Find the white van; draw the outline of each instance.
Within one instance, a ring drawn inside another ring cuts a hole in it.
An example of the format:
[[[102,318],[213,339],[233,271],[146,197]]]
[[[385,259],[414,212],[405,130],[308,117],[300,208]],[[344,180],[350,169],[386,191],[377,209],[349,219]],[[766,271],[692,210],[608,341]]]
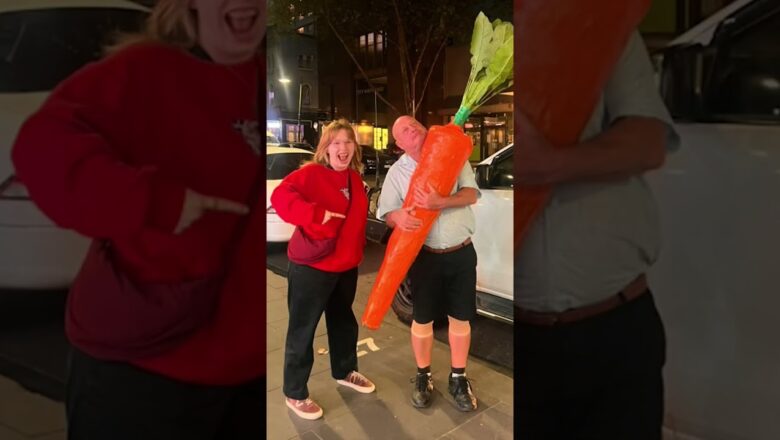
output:
[[[667,364],[665,368],[667,439],[710,440],[741,439],[780,439],[780,285],[778,280],[780,237],[780,2],[773,0],[738,0],[673,41],[657,58],[661,91],[674,118],[683,143],[679,151],[668,156],[664,168],[647,176],[660,205],[664,238],[662,257],[650,273],[650,279],[667,332]]]
[[[475,169],[476,180],[481,192],[481,198],[472,207],[476,220],[476,232],[472,238],[477,255],[477,311],[480,315],[508,323],[513,323],[513,144],[510,144],[478,164]],[[394,311],[401,321],[410,323],[412,319],[412,300],[408,280],[405,280],[399,288],[392,305]],[[369,194],[370,202],[367,232],[368,238],[377,241],[386,233],[387,227],[375,218],[379,190],[371,190]]]

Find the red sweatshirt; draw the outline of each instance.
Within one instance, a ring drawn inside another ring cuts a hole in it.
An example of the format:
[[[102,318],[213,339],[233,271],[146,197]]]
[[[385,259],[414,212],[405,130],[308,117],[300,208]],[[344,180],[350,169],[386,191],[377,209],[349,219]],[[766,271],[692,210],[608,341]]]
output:
[[[357,267],[361,262],[366,241],[365,236],[368,202],[360,175],[353,170],[337,171],[319,164],[309,164],[288,175],[274,191],[271,197],[272,205],[282,219],[291,224],[302,226],[305,233],[313,238],[330,238],[339,234],[334,252],[322,260],[309,266],[328,272],[341,272]],[[333,218],[323,225],[322,221],[326,210],[347,215],[347,219]],[[348,187],[347,178],[348,174],[351,179],[352,203],[347,214],[349,201],[345,195]]]
[[[112,239],[119,265],[134,279],[147,282],[173,282],[204,277],[216,273],[226,260],[226,246],[239,217],[233,214],[208,212],[180,235],[172,234],[181,212],[185,188],[247,204],[251,184],[259,175],[261,160],[250,145],[260,146],[256,111],[258,68],[264,69],[263,60],[227,67],[203,60],[179,49],[146,43],[132,47],[83,68],[55,89],[43,107],[23,125],[13,151],[14,168],[37,204],[56,224],[87,236]],[[265,374],[265,296],[264,245],[265,239],[264,198],[262,194],[220,298],[219,309],[213,322],[193,335],[178,348],[162,356],[137,362],[140,367],[180,380],[208,384],[236,384]]]

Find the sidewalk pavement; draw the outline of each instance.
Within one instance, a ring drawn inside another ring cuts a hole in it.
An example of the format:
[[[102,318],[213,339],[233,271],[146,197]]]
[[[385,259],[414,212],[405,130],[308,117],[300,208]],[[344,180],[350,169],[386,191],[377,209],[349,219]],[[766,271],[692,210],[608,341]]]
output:
[[[65,440],[65,416],[63,404],[26,390],[10,379],[0,376],[0,440]]]
[[[432,363],[435,391],[432,406],[421,410],[412,407],[410,400],[412,385],[410,380],[416,372],[409,340],[409,329],[389,311],[382,326],[376,332],[360,327],[358,350],[360,370],[376,384],[376,393],[362,394],[337,384],[330,374],[328,354],[318,354],[318,350],[328,348],[324,315],[319,324],[314,340],[315,360],[309,384],[311,396],[323,407],[324,417],[315,421],[301,420],[285,406],[282,390],[282,378],[285,334],[288,320],[286,297],[287,279],[268,270],[267,275],[268,305],[267,342],[268,363],[267,396],[268,439],[336,440],[373,439],[513,439],[513,380],[511,371],[471,357],[467,369],[478,404],[477,412],[462,413],[455,408],[447,389],[447,378],[450,369],[449,350],[446,344],[435,340]],[[376,272],[360,274],[354,308],[357,319],[362,315]]]

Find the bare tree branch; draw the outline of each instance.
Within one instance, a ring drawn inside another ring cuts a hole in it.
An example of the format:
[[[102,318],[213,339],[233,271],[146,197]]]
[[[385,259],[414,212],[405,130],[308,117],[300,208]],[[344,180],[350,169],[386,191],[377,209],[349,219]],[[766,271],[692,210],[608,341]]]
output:
[[[409,58],[408,47],[402,18],[396,0],[392,0],[393,5],[396,18],[396,25],[399,42],[399,54],[401,58],[401,64],[400,62],[403,89],[404,95],[404,103],[407,114],[414,111],[414,104],[410,90],[409,71],[411,67],[411,63]]]
[[[410,114],[415,115],[421,109],[431,80],[446,45],[443,36],[451,36],[469,21],[463,13],[472,9],[469,0],[430,0],[423,2],[416,0],[383,0],[379,2],[368,2],[360,0],[280,0],[269,3],[269,12],[274,18],[279,30],[286,29],[298,14],[310,11],[328,24],[321,29],[329,29],[344,48],[354,65],[355,78],[366,81],[369,90],[377,94],[377,100],[382,102],[389,112]],[[371,32],[383,32],[383,51],[398,56],[395,66],[384,64],[386,75],[394,68],[396,77],[392,82],[394,88],[403,99],[403,104],[396,107],[377,91],[381,84],[370,81],[369,73],[374,74],[368,67],[375,66],[364,56],[369,55],[354,40],[353,36],[364,35]]]
[[[414,70],[413,76],[416,77],[417,75],[428,45],[430,41],[430,37],[433,29],[433,23],[428,28],[424,41],[423,47],[418,55],[417,61]]]
[[[423,84],[423,88],[420,95],[421,97],[419,102],[417,106],[421,105],[423,100],[425,96],[425,92],[433,72],[436,66],[437,61],[441,53],[446,46],[447,38],[445,37],[442,42],[438,49],[429,69],[428,74]]]
[[[398,114],[401,113],[396,107],[380,94],[355,56],[349,46],[333,25],[328,15],[326,13],[322,14],[325,18],[328,25],[336,37],[340,42],[352,60],[371,89],[379,99]]]

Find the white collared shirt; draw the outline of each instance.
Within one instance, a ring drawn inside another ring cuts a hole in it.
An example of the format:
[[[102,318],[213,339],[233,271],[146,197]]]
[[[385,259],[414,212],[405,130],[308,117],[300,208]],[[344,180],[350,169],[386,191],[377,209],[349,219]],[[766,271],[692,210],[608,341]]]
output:
[[[475,217],[470,206],[442,209],[426,238],[425,245],[435,249],[443,249],[460,244],[472,236],[475,231]],[[412,176],[417,166],[417,162],[407,154],[403,154],[389,169],[383,184],[378,203],[377,218],[384,221],[387,213],[402,208]],[[452,190],[451,195],[465,187],[477,189],[479,198],[479,191],[471,165],[467,161],[464,165]]]
[[[658,259],[661,243],[659,213],[652,192],[642,176],[633,176],[626,179],[606,182],[573,182],[555,186],[548,204],[531,227],[515,257],[515,304],[522,308],[540,312],[559,312],[596,303],[616,294],[639,275],[646,272]],[[664,122],[668,128],[667,148],[672,151],[679,147],[679,138],[654,82],[652,67],[640,35],[634,32],[615,68],[581,137],[584,141],[598,135],[621,117],[638,116],[651,117]]]

